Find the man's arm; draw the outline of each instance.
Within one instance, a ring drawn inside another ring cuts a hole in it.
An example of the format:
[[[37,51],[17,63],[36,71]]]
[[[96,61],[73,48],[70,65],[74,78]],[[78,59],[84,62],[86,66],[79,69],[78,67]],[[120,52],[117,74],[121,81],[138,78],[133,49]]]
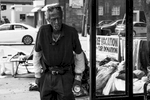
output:
[[[82,79],[82,74],[85,69],[85,59],[84,59],[84,55],[82,51],[80,54],[75,54],[75,74],[76,74],[75,78],[77,78],[77,80],[81,80]],[[79,74],[81,77],[78,76]],[[81,79],[78,78],[81,78]],[[77,77],[76,76],[77,76]]]
[[[40,78],[41,77],[41,73],[42,69],[41,70],[42,67],[40,61],[41,56],[41,52],[36,52],[34,49],[33,60],[34,70],[35,74],[35,78]]]
[[[82,84],[81,86],[82,76],[82,74],[85,69],[85,61],[83,52],[79,53],[81,54],[75,54],[75,77],[73,85],[73,87],[72,87],[75,93],[79,92],[80,91],[81,91]],[[78,88],[79,90],[75,90]],[[80,88],[79,88],[79,87],[80,87]]]

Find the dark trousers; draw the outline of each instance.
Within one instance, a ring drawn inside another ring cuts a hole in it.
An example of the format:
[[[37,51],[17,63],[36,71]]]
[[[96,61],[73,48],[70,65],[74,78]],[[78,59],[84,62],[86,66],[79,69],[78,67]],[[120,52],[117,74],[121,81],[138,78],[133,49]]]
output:
[[[59,75],[53,75],[49,72],[46,72],[42,73],[42,75],[40,79],[39,85],[40,93],[41,100],[75,100],[74,93],[73,95],[72,88],[74,77],[72,73],[72,71],[67,71],[65,74],[61,75],[57,74]]]

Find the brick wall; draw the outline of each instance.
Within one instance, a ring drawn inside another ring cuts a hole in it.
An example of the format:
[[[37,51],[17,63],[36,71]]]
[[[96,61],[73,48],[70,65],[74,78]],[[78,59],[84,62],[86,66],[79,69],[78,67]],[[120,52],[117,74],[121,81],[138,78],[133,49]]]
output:
[[[66,6],[66,8],[63,8],[67,10],[65,12],[64,10],[65,16],[65,23],[71,26],[74,26],[78,31],[79,32],[83,31],[82,30],[82,18],[83,8],[75,8],[69,7],[69,0],[59,0],[59,1],[62,7],[63,5],[63,7]]]
[[[83,11],[82,7],[80,10],[80,8],[76,9],[78,8],[73,8],[69,7],[69,5],[67,2],[66,7],[66,24],[73,26],[79,31],[77,32],[81,32],[82,28],[82,15],[81,15]]]
[[[99,21],[104,20],[111,20],[122,19],[123,18],[125,13],[126,13],[126,0],[99,0],[98,3],[98,5],[103,7],[103,15],[99,15],[98,17],[99,19],[98,18]],[[115,6],[120,7],[120,15],[112,15],[112,8]]]
[[[133,0],[133,9],[136,10],[143,10],[142,2],[143,4],[144,0]]]

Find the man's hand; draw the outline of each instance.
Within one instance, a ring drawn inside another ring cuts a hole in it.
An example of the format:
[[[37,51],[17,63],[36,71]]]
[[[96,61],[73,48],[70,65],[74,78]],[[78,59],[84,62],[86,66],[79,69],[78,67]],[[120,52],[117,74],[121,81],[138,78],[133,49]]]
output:
[[[79,92],[81,89],[81,81],[75,79],[73,84],[73,88],[74,92]],[[77,89],[78,88],[80,89]]]
[[[81,89],[81,82],[82,76],[80,75],[75,75],[75,79],[73,85],[73,89],[75,92],[78,92],[78,90],[76,91],[76,87],[77,87]],[[80,90],[79,89],[79,91],[80,91]]]

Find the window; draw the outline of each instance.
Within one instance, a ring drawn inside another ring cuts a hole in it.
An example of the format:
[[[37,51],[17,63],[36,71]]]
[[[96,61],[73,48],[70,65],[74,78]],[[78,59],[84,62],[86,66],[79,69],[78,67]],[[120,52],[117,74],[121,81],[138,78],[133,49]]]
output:
[[[7,8],[7,6],[5,5],[1,5],[1,10],[6,10]]]
[[[98,14],[101,15],[105,14],[104,13],[103,10],[103,6],[99,6]]]
[[[137,27],[141,27],[141,24],[139,23],[135,23],[134,26]]]
[[[141,22],[141,27],[146,27],[146,24],[142,23]]]
[[[144,23],[136,23],[135,22],[134,27],[146,27],[146,24]]]
[[[20,21],[23,22],[26,20],[26,15],[24,14],[20,14]]]
[[[26,27],[19,25],[14,25],[14,30],[23,30],[28,29]]]
[[[91,55],[90,59],[92,59],[90,69],[91,67],[91,85],[92,83],[91,88],[96,90],[90,92],[95,93],[96,99],[89,99],[92,100],[111,100],[109,99],[116,100],[127,100],[127,98],[131,96],[128,91],[133,88],[134,85],[128,85],[130,84],[128,83],[132,84],[133,80],[132,77],[133,73],[132,68],[133,63],[132,59],[133,52],[131,52],[133,46],[132,45],[133,40],[132,39],[132,35],[131,36],[127,35],[122,36],[114,31],[116,27],[117,26],[121,24],[125,24],[126,26],[121,25],[120,28],[123,29],[122,27],[124,27],[128,30],[123,34],[133,34],[132,24],[133,22],[132,16],[133,12],[131,7],[131,14],[128,9],[127,11],[126,9],[126,5],[132,0],[97,0],[96,5],[99,4],[97,8],[98,8],[96,17],[93,16],[93,13],[91,14],[91,33],[91,38],[90,36],[91,41],[92,41],[90,45],[92,45],[90,49],[91,49]],[[104,25],[99,28],[100,33],[98,36],[96,33],[96,28],[98,27],[95,27],[100,20],[111,20],[116,21],[111,24]],[[104,8],[105,14],[102,16],[98,15],[100,10],[99,6],[104,6]],[[96,25],[94,25],[95,19],[97,20]],[[94,7],[91,7],[94,13],[95,9],[92,8]],[[94,81],[93,77],[96,76],[95,80]],[[125,17],[126,14],[129,17]],[[135,93],[135,90],[134,90],[130,92],[130,93],[134,91]],[[92,6],[96,6],[92,4],[91,6]],[[110,11],[108,14],[108,10]],[[128,78],[131,77],[131,79]],[[96,86],[93,85],[96,84]],[[136,53],[135,51],[134,54]]]
[[[118,6],[113,6],[112,9],[112,15],[120,15],[120,7]]]
[[[9,25],[5,25],[1,27],[0,26],[0,31],[5,30],[10,30],[11,28],[11,26]]]

